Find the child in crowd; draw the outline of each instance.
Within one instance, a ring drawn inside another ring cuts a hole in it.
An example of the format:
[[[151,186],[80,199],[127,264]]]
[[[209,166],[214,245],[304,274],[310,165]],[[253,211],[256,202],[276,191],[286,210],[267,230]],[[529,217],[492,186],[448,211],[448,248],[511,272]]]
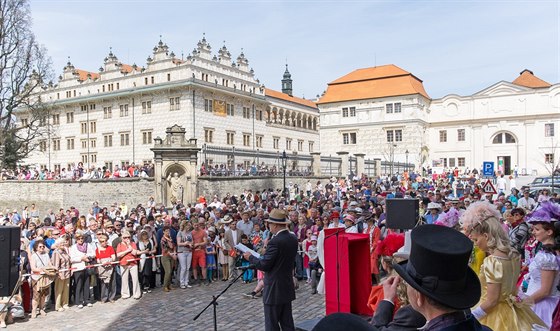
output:
[[[215,236],[215,228],[212,227],[208,230],[209,236],[208,242],[206,246],[206,256],[207,278],[207,286],[212,282],[214,272],[216,271],[216,251],[214,242],[216,237]]]
[[[248,283],[252,282],[253,278],[253,270],[251,269],[246,269],[243,275],[243,281],[244,283]],[[241,235],[241,240],[242,244],[246,246],[250,249],[254,248],[253,243],[249,242],[248,237],[245,233]],[[242,267],[250,265],[249,264],[249,262],[243,258],[242,263]]]

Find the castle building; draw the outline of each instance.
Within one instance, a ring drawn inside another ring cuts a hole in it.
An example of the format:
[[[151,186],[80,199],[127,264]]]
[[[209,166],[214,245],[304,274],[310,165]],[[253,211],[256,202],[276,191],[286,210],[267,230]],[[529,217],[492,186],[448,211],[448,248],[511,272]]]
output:
[[[260,83],[243,52],[234,59],[224,44],[213,56],[211,46],[203,36],[189,56],[179,58],[160,40],[143,66],[123,64],[111,50],[97,73],[76,68],[69,60],[57,84],[48,84],[38,95],[51,106],[48,120],[50,125],[49,138],[42,140],[38,149],[25,160],[25,164],[37,165],[58,170],[79,162],[90,167],[106,167],[113,169],[116,165],[145,162],[153,159],[152,147],[155,138],[164,134],[167,127],[177,124],[185,128],[188,137],[196,139],[199,145],[254,151],[259,150],[280,153],[285,151],[307,155],[319,149],[318,110],[314,102],[292,96],[291,76],[287,68],[282,83],[289,87],[280,92],[269,89]],[[254,162],[254,158],[248,156],[236,159],[236,164]],[[27,120],[24,113],[17,116],[23,126]]]
[[[538,78],[529,70],[524,70],[513,82],[501,81],[472,95],[462,96],[451,94],[439,99],[431,99],[425,90],[420,79],[395,65],[381,66],[356,70],[328,84],[326,92],[318,102],[321,126],[320,137],[322,154],[333,155],[342,152],[353,154],[366,153],[365,158],[377,158],[389,162],[412,162],[418,167],[480,169],[484,161],[495,162],[495,169],[508,174],[516,168],[520,174],[550,174],[553,167],[559,164],[560,147],[558,137],[558,127],[560,123],[560,84],[553,85]]]

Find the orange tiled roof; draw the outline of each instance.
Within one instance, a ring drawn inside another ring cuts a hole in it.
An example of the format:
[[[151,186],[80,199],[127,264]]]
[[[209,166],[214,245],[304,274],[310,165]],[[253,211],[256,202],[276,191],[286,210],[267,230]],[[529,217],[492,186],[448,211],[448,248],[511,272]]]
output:
[[[82,81],[86,81],[88,78],[88,74],[91,75],[91,79],[94,80],[95,80],[99,78],[99,74],[97,73],[91,72],[84,70],[79,69],[75,69],[74,73],[78,75],[78,80]]]
[[[133,71],[134,71],[134,69],[132,65],[125,64],[121,64],[120,68],[121,73],[129,73]],[[138,66],[136,68],[137,71],[140,71],[142,68]]]
[[[290,96],[287,94],[267,88],[265,90],[265,94],[266,96],[292,102],[306,106],[314,108],[318,108],[317,107],[316,103],[310,100],[305,99],[297,97]]]
[[[410,73],[392,64],[376,67],[358,69],[328,84],[327,92],[320,98],[318,104],[354,100],[378,98],[403,95],[420,94],[429,99],[431,99],[423,87],[422,81]]]
[[[526,69],[521,72],[519,77],[512,82],[514,84],[526,87],[533,88],[546,88],[552,86],[549,83],[535,76],[534,76],[533,72],[527,69]]]

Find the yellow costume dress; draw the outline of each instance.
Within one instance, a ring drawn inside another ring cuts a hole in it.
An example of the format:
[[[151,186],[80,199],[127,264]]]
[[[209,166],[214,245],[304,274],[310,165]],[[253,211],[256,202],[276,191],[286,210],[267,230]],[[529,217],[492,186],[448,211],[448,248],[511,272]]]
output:
[[[480,323],[489,327],[493,330],[516,331],[528,331],[543,328],[547,330],[544,323],[531,309],[528,305],[517,302],[516,298],[517,292],[516,284],[520,271],[520,262],[519,258],[504,258],[491,255],[484,259],[479,275],[482,289],[482,293],[479,305],[486,300],[488,283],[501,284],[500,296],[498,304],[489,311],[486,316],[480,319]]]
[[[472,255],[469,264],[472,270],[478,275],[479,275],[481,268],[483,262],[486,256],[486,253],[482,250],[475,246],[474,246]]]

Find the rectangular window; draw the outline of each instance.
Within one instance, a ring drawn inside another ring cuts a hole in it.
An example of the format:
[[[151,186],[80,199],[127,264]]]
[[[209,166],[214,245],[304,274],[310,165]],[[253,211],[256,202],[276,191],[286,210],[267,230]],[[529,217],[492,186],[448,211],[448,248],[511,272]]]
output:
[[[304,141],[302,140],[298,140],[298,151],[302,152],[303,151],[303,147]]]
[[[400,129],[398,130],[394,130],[395,140],[397,142],[401,142],[402,140],[402,130]]]
[[[67,150],[74,150],[74,138],[68,138],[66,139],[67,141]]]
[[[113,145],[113,135],[111,134],[106,134],[103,136],[104,140],[104,147],[112,147]]]
[[[104,119],[108,119],[112,118],[112,107],[110,106],[103,108],[103,117]]]
[[[87,134],[88,132],[88,126],[87,122],[82,122],[80,123],[81,127],[81,134]]]
[[[55,151],[59,151],[60,149],[60,139],[56,138],[58,139],[54,139],[52,140],[53,150]]]
[[[170,111],[179,110],[180,108],[180,97],[169,98],[170,107]]]
[[[28,125],[28,119],[21,119],[21,126],[23,127],[27,127]]]
[[[90,148],[96,148],[96,139],[90,139]]]
[[[387,138],[387,142],[394,142],[394,131],[392,130],[387,130],[386,132]]]
[[[555,130],[554,129],[554,123],[546,123],[545,126],[545,137],[554,137]]]
[[[465,163],[465,158],[463,157],[459,157],[458,159],[457,157],[457,162],[459,167],[465,167],[466,161]]]
[[[386,112],[387,114],[392,113],[393,113],[393,104],[386,104]]]
[[[455,158],[449,158],[449,167],[455,167]]]
[[[546,154],[545,155],[545,163],[548,164],[554,164],[555,160],[554,159],[554,154],[552,153],[548,153]]]
[[[204,99],[204,110],[207,112],[213,112],[213,100],[211,99]]]
[[[81,148],[83,149],[87,149],[87,139],[82,139],[81,142]]]
[[[151,109],[151,101],[143,101],[142,104],[142,114],[151,114],[152,110]]]
[[[39,149],[41,152],[45,152],[47,148],[47,142],[45,141],[40,141],[39,145]]]
[[[250,142],[251,135],[246,133],[244,133],[243,136],[243,146],[249,146],[251,145]]]
[[[447,142],[447,131],[445,130],[440,130],[439,133],[439,141],[442,142]]]
[[[393,108],[394,106],[394,113],[401,113],[401,103],[394,103]]]
[[[228,116],[234,116],[234,105],[232,104],[226,104],[227,117]]]
[[[256,135],[256,147],[258,148],[262,148],[263,146],[263,136],[261,135]]]
[[[275,149],[279,149],[279,142],[280,138],[278,137],[273,137],[273,148]]]
[[[167,75],[167,81],[171,81],[171,75],[169,72]]]
[[[91,163],[97,163],[97,154],[90,154],[90,159]],[[117,85],[118,87],[118,82]]]
[[[81,111],[87,111],[88,109],[88,105],[81,105],[80,107]]]
[[[293,149],[292,148],[291,143],[292,143],[292,139],[290,138],[286,138],[286,148],[284,149],[289,150]]]
[[[59,125],[60,123],[60,116],[59,114],[56,114],[52,115],[52,124],[55,125]]]
[[[263,120],[263,112],[262,110],[258,110],[257,108],[256,113],[256,120],[261,121]]]
[[[349,144],[353,145],[356,144],[357,137],[355,132],[350,132],[352,133],[343,133],[343,144],[345,145],[349,145]]]
[[[342,108],[342,117],[347,117],[349,116],[349,112],[347,107],[343,107],[345,108]]]
[[[235,133],[233,132],[226,132],[226,143],[229,145],[234,145],[234,139]]]
[[[145,77],[144,81],[145,85],[148,85],[148,77]]]
[[[457,132],[457,140],[460,142],[465,141],[465,129],[458,129]]]
[[[68,112],[67,114],[66,112],[67,122],[68,123],[73,123],[74,121],[74,113],[72,112]]]
[[[94,104],[90,104],[89,106],[90,110],[95,110],[96,109],[96,105]]]
[[[124,117],[128,116],[128,104],[121,104],[123,105],[119,105],[120,113],[120,117]]]
[[[92,122],[90,122],[90,133],[96,133],[96,122],[94,121]]]
[[[349,116],[351,117],[355,117],[356,115],[356,107],[349,107]]]
[[[204,129],[205,135],[205,142],[208,143],[213,143],[213,137],[214,129]]]
[[[151,84],[154,84],[155,82],[155,77],[153,76],[151,76]]]
[[[247,118],[247,119],[251,118],[250,109],[249,107],[243,107],[243,118]]]
[[[87,154],[81,154],[81,160],[83,164],[87,164],[88,162],[88,158]]]
[[[104,163],[106,169],[110,169],[108,170],[113,171],[113,162],[109,161]]]
[[[448,162],[447,158],[444,158],[442,159],[444,163],[444,167],[447,167],[448,166]]]
[[[120,145],[123,146],[128,146],[130,142],[129,139],[130,135],[127,131],[126,133],[120,133]]]
[[[309,143],[309,152],[312,153],[313,153],[314,147],[314,143],[315,142],[311,141]]]
[[[149,131],[142,131],[142,142],[145,146],[147,144],[152,144],[152,132],[151,130]]]

